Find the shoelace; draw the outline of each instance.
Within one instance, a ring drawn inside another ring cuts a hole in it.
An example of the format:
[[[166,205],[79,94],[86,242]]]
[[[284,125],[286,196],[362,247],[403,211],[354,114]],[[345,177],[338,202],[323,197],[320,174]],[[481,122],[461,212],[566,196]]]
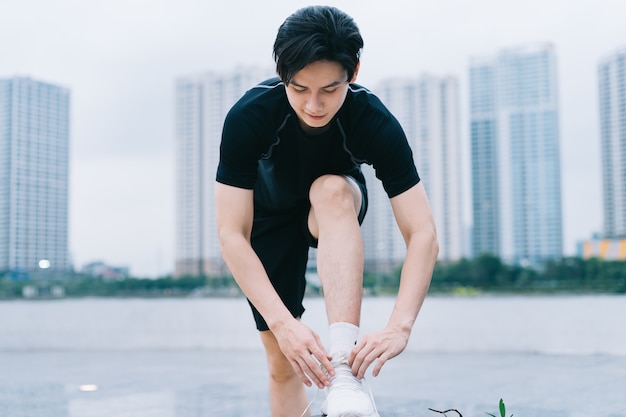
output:
[[[369,395],[374,411],[377,416],[379,416],[379,415],[374,399],[372,390],[370,385],[364,376],[363,381],[364,382],[365,382],[367,386]]]
[[[350,370],[341,369],[337,371],[335,375],[332,379],[332,383],[334,387],[343,388],[347,388],[352,389],[356,391],[360,391],[361,384],[359,382],[352,374]]]
[[[306,408],[305,408],[300,416],[300,417],[304,417],[307,412],[311,407],[312,405],[316,400],[319,394],[320,390],[319,386],[314,397],[308,404]]]

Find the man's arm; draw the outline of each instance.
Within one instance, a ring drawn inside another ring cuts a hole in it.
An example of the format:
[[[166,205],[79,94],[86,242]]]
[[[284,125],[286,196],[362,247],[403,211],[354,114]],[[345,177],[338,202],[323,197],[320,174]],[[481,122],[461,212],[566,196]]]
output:
[[[407,345],[411,331],[429,287],[438,253],[438,244],[435,225],[429,203],[422,182],[390,200],[396,221],[407,246],[407,251],[401,274],[400,285],[395,305],[387,325],[383,330],[365,335],[353,349],[352,370],[359,378],[363,377],[368,367],[377,360],[372,375],[377,376],[385,362],[402,352]]]
[[[283,352],[305,384],[311,386],[309,378],[321,388],[329,384],[329,380],[315,359],[324,366],[330,375],[334,372],[319,336],[292,316],[273,287],[261,262],[252,247],[250,241],[253,219],[253,190],[244,189],[217,183],[215,196],[217,216],[217,229],[223,257],[240,288],[261,314],[274,334]]]

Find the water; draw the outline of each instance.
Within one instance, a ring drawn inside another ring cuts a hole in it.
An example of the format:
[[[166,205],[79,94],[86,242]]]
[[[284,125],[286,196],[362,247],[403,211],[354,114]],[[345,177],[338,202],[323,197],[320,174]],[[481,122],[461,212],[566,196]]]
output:
[[[0,351],[15,350],[119,350],[262,349],[246,302],[242,299],[93,299],[49,301],[20,301],[0,302]],[[414,352],[513,352],[550,354],[626,356],[626,296],[552,296],[514,297],[505,296],[455,297],[432,296],[427,298],[413,331],[408,350]],[[393,298],[364,298],[362,326],[364,332],[384,327],[393,306]],[[303,321],[320,333],[323,340],[327,341],[324,307],[322,298],[306,299]]]
[[[132,416],[176,417],[225,416],[269,416],[264,355],[246,303],[243,299],[84,299],[49,301],[13,301],[0,303],[0,417],[59,417]],[[389,416],[442,416],[427,410],[457,408],[465,417],[486,416],[485,412],[497,414],[497,401],[503,397],[509,410],[517,416],[585,417],[590,416],[626,417],[626,296],[447,297],[433,296],[427,298],[405,353],[387,364],[378,378],[369,377],[378,407]],[[366,298],[363,305],[363,332],[383,327],[393,306],[393,298]],[[304,321],[320,333],[323,341],[327,342],[323,300],[307,299]],[[80,391],[87,383],[98,386],[95,392]],[[322,393],[312,408],[318,411]],[[316,391],[311,389],[308,394],[314,399]]]

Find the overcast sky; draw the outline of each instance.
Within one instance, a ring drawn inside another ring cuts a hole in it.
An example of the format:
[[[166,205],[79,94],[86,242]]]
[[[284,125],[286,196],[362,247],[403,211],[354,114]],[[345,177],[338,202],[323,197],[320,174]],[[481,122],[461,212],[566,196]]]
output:
[[[238,66],[273,66],[271,50],[278,25],[296,9],[313,3],[296,0],[235,1],[197,0],[0,0],[0,78],[26,76],[67,86],[71,91],[71,162],[70,249],[77,268],[94,259],[129,267],[134,275],[155,276],[171,272],[174,264],[174,84],[177,77],[206,71],[225,72]],[[613,0],[535,0],[517,1],[491,0],[458,1],[448,0],[349,0],[328,2],[354,17],[366,42],[358,82],[373,89],[383,78],[416,77],[423,73],[457,76],[461,82],[464,138],[467,144],[467,78],[469,57],[496,54],[500,49],[547,41],[555,45],[559,69],[561,145],[563,184],[564,239],[566,254],[574,254],[576,242],[602,230],[601,185],[597,86],[598,61],[626,45],[626,2]]]

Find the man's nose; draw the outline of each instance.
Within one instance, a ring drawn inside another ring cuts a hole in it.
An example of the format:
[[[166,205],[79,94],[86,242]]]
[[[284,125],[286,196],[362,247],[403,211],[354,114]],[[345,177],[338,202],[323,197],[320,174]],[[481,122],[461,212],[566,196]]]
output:
[[[322,102],[318,94],[312,93],[307,101],[307,109],[315,111],[316,110],[320,109],[322,106]]]

